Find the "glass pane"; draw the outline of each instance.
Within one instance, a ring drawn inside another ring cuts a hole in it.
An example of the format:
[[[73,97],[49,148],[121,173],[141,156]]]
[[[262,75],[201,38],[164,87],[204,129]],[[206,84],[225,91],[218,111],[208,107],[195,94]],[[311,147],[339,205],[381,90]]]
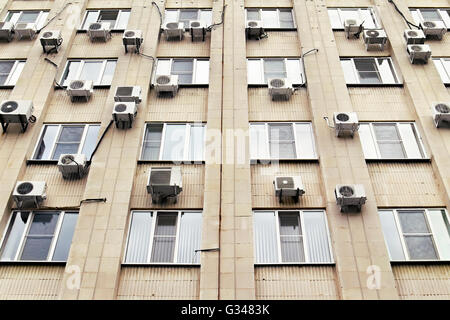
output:
[[[305,228],[305,233],[307,241],[310,262],[332,262],[328,238],[328,231],[327,229],[325,212],[321,211],[304,211],[303,216]]]
[[[54,160],[58,160],[61,154],[74,154],[78,153],[79,145],[79,143],[65,143],[63,144],[56,144],[55,150],[52,159]]]
[[[409,158],[423,158],[424,156],[422,149],[418,140],[418,134],[416,131],[413,123],[399,123],[398,128],[402,141],[406,156]]]
[[[119,19],[116,24],[115,29],[121,30],[125,30],[127,27],[130,15],[130,11],[128,10],[122,10],[120,14]]]
[[[90,24],[98,21],[99,12],[97,11],[88,11],[86,15],[85,21],[84,22],[82,26],[82,29],[86,29],[87,30]]]
[[[293,85],[297,85],[302,84],[306,81],[304,81],[305,78],[303,74],[303,68],[300,59],[287,59],[286,62],[286,72],[288,79],[290,79]]]
[[[358,8],[339,8],[339,10],[338,10],[341,22],[342,28],[344,28],[343,25],[345,20],[348,19],[358,19],[359,17]]]
[[[182,213],[181,218],[180,231],[178,243],[178,252],[177,263],[200,263],[200,252],[195,253],[195,250],[201,249],[202,217],[201,212],[190,212],[188,213]]]
[[[172,10],[166,9],[164,15],[164,23],[171,22],[176,22],[177,20],[178,14],[178,10],[176,10],[170,9]]]
[[[163,149],[162,160],[183,160],[184,154],[185,141],[186,129],[186,124],[168,124],[166,128],[164,139],[164,145]]]
[[[433,59],[433,61],[439,73],[443,83],[448,84],[446,83],[450,83],[450,62],[449,60],[447,64],[447,71],[444,62],[440,59]],[[446,62],[447,62],[447,61],[443,60]]]
[[[428,233],[430,232],[425,218],[424,211],[403,210],[398,212],[398,216],[401,224],[403,233]]]
[[[196,67],[195,76],[193,80],[196,84],[208,84],[209,82],[209,60],[197,60],[196,63]]]
[[[84,124],[80,126],[63,126],[62,129],[61,133],[58,140],[58,143],[65,142],[80,142],[85,128]]]
[[[265,83],[267,83],[267,79],[272,78],[286,78],[287,74],[285,68],[284,60],[280,59],[264,59],[264,79]]]
[[[440,260],[450,260],[450,224],[448,218],[444,209],[428,209],[428,215],[432,230],[434,239],[439,252]]]
[[[115,25],[119,11],[117,10],[101,10],[99,14],[98,20],[100,23],[100,21],[105,23],[106,22],[110,23],[110,28],[113,29]]]
[[[266,126],[263,124],[250,124],[250,155],[251,159],[267,159],[269,158],[267,137]]]
[[[179,20],[180,22],[184,22],[184,27],[187,28],[189,27],[189,21],[192,20],[197,20],[198,18],[198,10],[187,9],[184,9],[180,10]]]
[[[146,128],[146,133],[145,133],[143,149],[142,154],[142,160],[157,160],[159,157],[161,141],[162,136],[163,124],[148,124]]]
[[[356,68],[358,71],[360,82],[362,84],[377,84],[382,83],[381,79],[379,75],[377,67],[374,59],[354,59],[354,63]]]
[[[285,236],[299,236],[301,235],[301,231],[299,217],[299,213],[297,212],[290,212],[284,213],[280,212],[279,215],[280,231],[280,235]]]
[[[269,137],[271,141],[274,140],[284,140],[293,141],[294,139],[294,133],[292,129],[292,125],[290,124],[269,124]]]
[[[332,29],[342,29],[343,27],[343,25],[341,21],[339,16],[338,9],[334,8],[328,8],[328,13]]]
[[[193,79],[192,80],[193,70],[193,64],[194,64],[192,59],[184,59],[182,60],[174,60],[172,64],[172,69],[171,74],[178,75],[178,79],[180,84],[191,84]]]
[[[23,61],[21,61],[17,63],[16,67],[13,72],[7,84],[8,85],[15,85],[25,65],[25,62]]]
[[[296,158],[295,149],[295,143],[293,142],[275,142],[271,141],[270,146],[271,157],[274,159],[294,159]]]
[[[380,58],[376,60],[378,61],[379,69],[381,76],[383,85],[384,84],[393,84],[398,83],[398,81],[395,75],[394,68],[392,64],[392,61],[388,58]]]
[[[438,10],[434,9],[420,9],[420,11],[424,20],[439,21],[441,21],[442,20],[438,12]]]
[[[5,241],[1,253],[1,258],[0,260],[5,261],[10,261],[15,259],[15,256],[19,247],[22,236],[25,229],[26,224],[29,214],[28,212],[14,212],[11,220],[10,225],[6,234]]]
[[[59,213],[36,213],[33,218],[32,224],[28,233],[28,236],[35,235],[53,235],[55,230],[59,215]]]
[[[71,80],[75,80],[81,63],[80,61],[69,61],[63,77],[62,85],[67,86]]]
[[[437,255],[434,246],[431,236],[405,236],[405,240],[411,260],[430,259],[437,259]]]
[[[176,213],[172,214],[159,214],[157,217],[157,226],[156,224],[154,239],[152,253],[152,262],[173,262],[174,251],[175,245],[177,214]]]
[[[283,28],[294,28],[294,24],[293,20],[292,11],[289,9],[281,9],[279,10],[280,22],[280,27]]]
[[[247,9],[247,20],[260,20],[260,16],[259,9]]]
[[[270,150],[272,158],[289,159],[296,158],[295,146],[295,142],[293,129],[291,124],[269,124],[269,128]]]
[[[400,137],[397,130],[396,125],[397,124],[374,124],[373,126],[375,134],[377,140],[400,140]]]
[[[377,26],[375,23],[372,10],[370,9],[361,9],[359,10],[361,18],[363,25],[366,29],[376,28]]]
[[[127,263],[143,263],[147,262],[147,260],[150,242],[150,235],[152,223],[152,212],[132,212],[132,217],[127,247],[126,260]]]
[[[295,127],[297,138],[297,142],[296,147],[299,154],[299,158],[306,159],[312,159],[317,157],[315,151],[314,140],[314,136],[312,130],[312,125],[309,123],[295,123]]]
[[[277,11],[276,9],[263,9],[261,13],[263,22],[263,26],[266,28],[278,28],[279,26],[279,21]]]
[[[83,68],[79,77],[80,80],[92,80],[95,84],[99,84],[98,81],[101,69],[102,69],[103,63],[102,61],[85,61]]]
[[[303,241],[301,237],[281,237],[281,246],[282,262],[304,262]]]
[[[57,135],[59,129],[59,125],[45,125],[43,130],[42,137],[36,151],[34,159],[42,160],[46,160],[50,159],[50,154]]]
[[[102,85],[111,85],[113,78],[115,70],[116,64],[117,62],[112,60],[108,60],[106,63],[106,66],[102,77],[101,84]]]
[[[97,141],[100,128],[100,125],[89,125],[88,128],[88,132],[87,132],[82,151],[80,153],[85,154],[87,159],[90,160],[91,158],[92,153],[96,146]]]
[[[55,249],[52,260],[55,261],[67,261],[72,240],[78,216],[78,213],[65,213]]]
[[[394,216],[392,211],[379,211],[380,219],[382,227],[384,238],[387,245],[391,260],[405,260],[405,258],[401,241],[400,235],[398,231]]]
[[[47,260],[47,258],[52,240],[52,237],[48,236],[36,236],[32,237],[27,237],[22,253],[20,260],[24,260],[37,261]]]
[[[198,161],[202,161],[204,158],[204,132],[205,127],[202,125],[193,125],[190,129],[190,151],[189,160]]]
[[[18,23],[32,23],[36,22],[37,17],[38,18],[40,11],[23,11],[18,21]]]
[[[15,63],[15,61],[13,60],[9,61],[1,61],[0,64],[0,74],[4,74],[8,75]]]
[[[254,212],[254,235],[255,259],[255,263],[275,263],[280,262],[278,256],[277,232],[276,227],[276,220],[275,213],[270,211],[266,212],[256,211],[258,212]]]
[[[398,159],[405,158],[405,155],[402,144],[401,142],[391,142],[379,141],[378,144],[380,152],[381,158],[389,159]]]
[[[355,74],[353,64],[351,59],[341,59],[341,65],[343,69],[344,75],[345,80],[347,84],[356,84],[359,82],[358,81]]]

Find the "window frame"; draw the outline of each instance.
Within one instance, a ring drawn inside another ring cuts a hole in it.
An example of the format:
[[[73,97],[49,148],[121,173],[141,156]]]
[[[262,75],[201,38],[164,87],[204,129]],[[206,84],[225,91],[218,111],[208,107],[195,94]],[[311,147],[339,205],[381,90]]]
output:
[[[39,10],[9,10],[5,16],[3,20],[3,22],[11,21],[12,18],[14,13],[18,13],[19,15],[17,19],[14,23],[14,27],[17,24],[19,19],[20,19],[24,12],[39,12],[39,13],[36,19],[33,23],[35,23],[36,27],[37,30],[41,30],[44,26],[48,17],[50,11],[48,10],[41,10],[37,9]],[[7,18],[11,13],[11,18],[7,20]]]
[[[165,8],[164,13],[163,23],[176,22],[181,22],[180,17],[181,11],[185,10],[186,11],[190,10],[191,11],[196,10],[197,12],[197,18],[193,20],[200,20],[205,22],[207,26],[207,27],[213,24],[212,19],[213,21],[213,15],[212,8]],[[167,10],[168,11],[176,11],[176,19],[175,21],[169,20],[167,20],[166,15]],[[203,11],[208,12],[206,11],[211,12],[211,19],[201,19],[201,15]],[[189,26],[188,26],[184,28],[186,29],[184,30],[189,30]]]
[[[0,88],[13,88],[16,84],[21,75],[21,74],[26,63],[26,59],[2,59],[1,61],[0,59],[0,64],[3,62],[9,62],[14,61],[14,64],[9,73],[6,79],[4,84],[0,85]],[[10,83],[12,78],[13,80],[16,76],[17,79],[14,83]],[[18,70],[20,64],[24,64],[23,65],[19,71]]]
[[[156,83],[156,77],[159,75],[166,75],[163,73],[158,73],[158,67],[159,61],[168,61],[170,65],[170,75],[174,75],[172,72],[173,64],[174,60],[192,60],[193,64],[192,71],[192,83],[179,83],[179,87],[198,87],[209,86],[210,74],[209,76],[210,68],[210,61],[209,57],[188,58],[178,57],[173,58],[165,57],[161,57],[157,58],[156,65],[154,69],[154,74],[152,77],[152,84],[155,85]],[[201,71],[198,65],[198,61],[208,61],[208,72],[207,76],[208,80],[206,84],[201,82],[196,78],[200,78],[201,73],[199,72]]]
[[[81,137],[78,149],[76,154],[83,154],[79,152],[82,151],[85,146],[86,139],[90,126],[97,126],[101,129],[101,123],[44,123],[40,131],[37,142],[33,150],[32,157],[29,161],[33,161],[42,162],[40,161],[48,162],[52,162],[59,161],[56,159],[52,159],[58,142],[61,136],[63,127],[76,126],[84,126],[82,137]],[[46,126],[58,126],[58,130],[53,141],[50,153],[50,159],[36,159],[36,154],[43,137],[43,134],[45,130]],[[88,158],[87,161],[91,161]]]
[[[188,263],[178,262],[174,262],[178,260],[179,240],[181,225],[181,218],[182,214],[187,213],[201,213],[201,228],[204,222],[203,210],[193,210],[191,209],[187,210],[173,209],[175,210],[159,209],[150,209],[148,210],[130,210],[130,216],[128,220],[128,224],[124,252],[121,265],[177,265],[196,266],[200,266],[201,262]],[[176,232],[173,256],[173,262],[151,262],[153,248],[156,225],[157,218],[159,214],[164,214],[167,213],[177,213],[176,228]],[[153,213],[151,229],[149,233],[149,246],[147,254],[147,258],[146,262],[126,262],[127,255],[130,238],[130,234],[132,223],[133,213],[135,212]],[[196,255],[195,258],[199,260],[200,257]],[[202,233],[200,236],[200,243],[202,239]]]
[[[353,78],[357,80],[357,82],[352,82],[348,83],[346,80],[346,86],[372,86],[376,87],[377,86],[403,86],[403,82],[395,66],[394,62],[390,56],[382,56],[378,57],[340,57],[340,61],[342,69],[344,73],[344,80],[345,76],[346,70],[342,64],[342,61],[346,61],[350,60],[353,73]],[[361,83],[360,81],[359,70],[356,68],[355,59],[361,59],[370,60],[368,59],[374,60],[377,68],[377,72],[382,83]],[[389,82],[384,83],[383,78],[383,73],[380,67],[379,59],[387,59],[391,67],[391,72],[392,70],[391,76],[395,79],[395,83]]]
[[[404,256],[404,260],[394,260],[391,258],[391,254],[389,250],[389,246],[386,240],[384,233],[383,226],[382,229],[383,235],[388,253],[390,261],[394,263],[401,262],[399,263],[416,262],[441,262],[450,261],[446,259],[441,259],[442,254],[439,250],[439,247],[436,243],[435,237],[435,233],[433,229],[433,225],[430,221],[429,212],[431,210],[442,210],[444,211],[448,221],[450,221],[450,216],[448,210],[445,208],[437,207],[439,208],[378,208],[378,214],[380,218],[381,212],[392,212],[395,224],[395,228],[400,239],[401,248]],[[408,247],[405,240],[405,234],[409,235],[412,233],[404,233],[401,224],[398,213],[402,211],[416,211],[418,212],[423,211],[426,224],[427,224],[435,251],[437,259],[411,259]]]
[[[130,12],[130,16],[131,14],[131,8],[104,8],[102,9],[86,9],[80,24],[77,30],[77,32],[87,32],[89,27],[83,28],[84,24],[85,26],[87,16],[89,12],[96,12],[100,15],[101,10],[102,11],[118,11],[118,12],[114,27],[111,27],[111,31],[114,32],[121,32],[125,31],[128,25],[129,21],[128,19],[127,24],[127,26],[123,29],[116,28],[120,19],[122,12]],[[97,22],[99,22],[98,19]]]
[[[247,14],[247,10],[258,10],[260,18],[263,24],[264,29],[267,31],[288,31],[297,30],[297,24],[295,18],[294,9],[291,7],[279,7],[275,8],[257,7],[246,7],[245,10],[245,17],[246,21],[248,21]],[[262,11],[275,11],[276,13],[278,26],[276,27],[266,27],[265,24],[262,14]],[[282,10],[290,10],[292,17],[293,27],[281,27],[280,11],[284,11]]]
[[[327,217],[325,209],[288,209],[273,209],[264,210],[262,209],[252,210],[253,216],[253,220],[255,212],[272,212],[275,216],[275,224],[277,240],[277,256],[278,262],[266,262],[260,263],[256,262],[256,253],[254,256],[254,266],[281,265],[331,265],[335,264],[335,262],[331,240],[330,231]],[[299,213],[299,221],[301,225],[303,249],[305,261],[301,262],[283,262],[282,259],[281,244],[280,227],[279,212],[286,213],[286,212],[293,213]],[[309,250],[307,245],[308,241],[306,236],[304,218],[304,212],[313,212],[316,211],[320,211],[323,213],[327,237],[329,253],[330,257],[330,261],[326,262],[311,262],[310,257]],[[255,233],[253,231],[253,235],[254,249],[256,245]]]
[[[258,87],[262,86],[264,87],[269,85],[265,80],[265,69],[264,65],[266,60],[282,60],[284,64],[284,68],[286,72],[286,77],[291,80],[294,87],[304,86],[306,82],[306,76],[301,57],[295,58],[289,57],[285,58],[281,57],[265,57],[263,58],[252,57],[246,58],[247,68],[247,85],[250,87]],[[298,61],[299,65],[300,73],[299,78],[300,76],[301,82],[300,83],[293,81],[289,75],[288,67],[287,62],[289,60]],[[258,83],[249,83],[249,78],[250,66],[249,61],[258,61],[259,65],[259,71],[260,78]]]
[[[101,84],[102,79],[103,79],[106,68],[108,61],[114,61],[115,63],[114,73],[112,77],[113,79],[116,70],[118,59],[116,58],[94,59],[96,58],[89,59],[80,58],[82,59],[73,58],[69,58],[66,62],[59,82],[61,86],[66,89],[67,85],[63,83],[68,80],[64,77],[68,71],[68,68],[71,62],[80,62],[80,66],[79,66],[74,78],[70,80],[78,79],[83,70],[83,68],[86,62],[102,62],[102,66],[97,79],[93,84],[94,88],[109,87],[112,85],[112,80],[110,84]]]
[[[7,234],[12,222],[12,218],[15,212],[19,214],[22,212],[28,212],[29,214],[27,218],[24,229],[20,238],[19,244],[13,260],[0,260],[0,263],[27,263],[31,262],[36,263],[64,263],[68,262],[59,260],[53,261],[52,258],[55,252],[56,247],[61,234],[61,229],[66,213],[71,214],[75,214],[79,215],[79,211],[75,210],[37,210],[12,210],[2,236],[0,239],[0,254],[4,253],[3,252],[4,246],[8,239]],[[58,212],[58,218],[53,235],[53,238],[48,251],[46,260],[19,260],[22,254],[25,246],[26,239],[28,235],[35,215],[38,214],[53,214]],[[77,229],[75,224],[74,231]],[[78,222],[78,215],[77,220],[78,224]],[[70,253],[70,247],[69,250]]]
[[[418,24],[421,22],[425,21],[425,20],[422,14],[421,10],[436,10],[441,19],[439,20],[445,23],[444,24],[447,28],[447,30],[450,30],[450,14],[446,11],[450,9],[450,8],[445,8],[425,7],[412,7],[408,9],[410,10],[409,11],[412,16],[415,23]]]
[[[375,29],[382,28],[380,21],[377,16],[375,12],[373,7],[327,7],[327,12],[330,23],[333,31],[344,31],[344,22],[343,20],[340,12],[344,9],[348,12],[350,8],[351,9],[357,13],[357,18],[363,20],[361,19],[365,16],[360,12],[363,10],[369,10],[370,12]],[[340,21],[341,27],[337,28],[333,26],[332,20],[329,13],[330,10],[337,10],[338,16]],[[372,28],[364,28],[367,29],[374,29]]]
[[[442,81],[445,86],[450,86],[450,57],[436,57],[432,58],[434,64],[440,76]],[[449,66],[448,68],[445,66],[444,61],[448,61]],[[444,76],[448,79],[444,79],[443,77]]]
[[[187,164],[187,163],[200,164],[204,163],[206,158],[206,138],[207,122],[150,122],[145,123],[142,139],[140,156],[138,161],[143,162],[181,162]],[[162,157],[164,150],[165,137],[167,125],[185,125],[185,136],[183,158],[182,160],[163,160]],[[158,157],[159,158],[154,160],[150,159],[143,159],[144,148],[144,144],[146,143],[145,137],[147,132],[147,126],[151,124],[158,125],[163,125],[161,133],[160,147]],[[201,126],[204,128],[203,149],[203,160],[192,160],[186,158],[186,153],[189,157],[190,150],[191,134],[191,128],[194,126]]]

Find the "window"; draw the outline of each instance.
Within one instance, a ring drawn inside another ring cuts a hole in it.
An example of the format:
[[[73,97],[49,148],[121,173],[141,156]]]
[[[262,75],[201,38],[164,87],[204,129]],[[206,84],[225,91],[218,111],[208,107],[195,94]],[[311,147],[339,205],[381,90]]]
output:
[[[288,8],[282,9],[270,9],[246,8],[246,14],[247,20],[261,20],[264,28],[271,29],[295,29],[295,25],[293,16],[292,9]]]
[[[45,124],[41,133],[40,139],[35,151],[34,154],[33,160],[58,160],[61,154],[85,154],[87,159],[90,160],[91,155],[96,145],[100,126],[99,124]]]
[[[311,123],[250,123],[250,156],[252,160],[281,159],[317,159],[314,144],[314,140]]]
[[[39,31],[43,27],[46,22],[49,12],[47,11],[8,11],[8,12],[4,21],[7,22],[11,22],[16,25],[18,23],[36,23],[36,27]]]
[[[401,84],[394,68],[391,58],[341,58],[341,63],[344,73],[345,80],[347,84],[373,85],[390,84]]]
[[[426,158],[426,154],[422,145],[420,136],[414,123],[409,122],[399,123],[377,122],[373,123],[361,123],[359,129],[359,134],[364,154],[366,159],[421,159]]]
[[[0,261],[51,261],[62,262],[67,260],[68,255],[78,216],[78,212],[68,211],[14,211],[11,217],[4,236],[1,247],[0,255]]]
[[[201,241],[202,213],[190,211],[173,211],[169,212],[161,211],[132,211],[131,215],[126,252],[124,263],[140,263],[144,264],[155,263],[200,264],[200,255],[195,251],[200,249]]]
[[[449,85],[450,83],[450,58],[433,58],[433,61],[439,73],[444,84]]]
[[[448,212],[444,209],[387,209],[379,211],[381,223],[385,240],[389,253],[391,261],[428,260],[450,260],[450,228]]]
[[[305,84],[301,59],[295,58],[291,59],[277,58],[254,59],[247,59],[247,80],[249,85],[267,85],[267,79],[272,78],[287,78],[291,81],[293,85],[298,85]]]
[[[25,65],[25,61],[13,60],[0,60],[0,86],[14,86],[16,83]]]
[[[291,263],[332,263],[333,261],[330,244],[329,235],[325,212],[322,210],[311,210],[293,211],[254,211],[254,230],[255,264],[262,264]]]
[[[166,9],[165,14],[164,23],[173,22],[183,22],[185,28],[189,28],[189,22],[193,20],[200,20],[204,22],[208,26],[212,25],[212,9]]]
[[[443,21],[448,30],[449,28],[450,30],[450,11],[447,7],[447,9],[440,8],[442,9],[432,8],[410,8],[410,11],[415,23],[418,25],[421,21],[422,22],[426,20],[437,21]]]
[[[127,26],[130,15],[130,9],[108,9],[106,10],[87,10],[84,17],[83,22],[80,28],[82,30],[88,30],[90,24],[97,22],[109,22],[111,30],[125,30]]]
[[[209,82],[209,59],[173,59],[157,59],[156,75],[178,75],[179,84],[184,85],[196,84],[201,85],[207,85]]]
[[[205,124],[189,123],[148,123],[146,127],[141,158],[141,160],[160,160],[183,161],[198,161],[200,162],[204,160],[205,128]]]
[[[68,60],[62,78],[61,82],[63,86],[67,86],[71,80],[93,80],[94,85],[101,86],[110,86],[112,82],[113,77],[116,66],[117,60],[111,60],[107,59],[101,60],[94,59],[80,60],[76,60]]]
[[[347,19],[358,19],[362,22],[365,29],[369,29],[380,28],[380,25],[376,16],[372,8],[328,8],[328,14],[330,19],[331,25],[333,30],[344,30],[344,21]]]

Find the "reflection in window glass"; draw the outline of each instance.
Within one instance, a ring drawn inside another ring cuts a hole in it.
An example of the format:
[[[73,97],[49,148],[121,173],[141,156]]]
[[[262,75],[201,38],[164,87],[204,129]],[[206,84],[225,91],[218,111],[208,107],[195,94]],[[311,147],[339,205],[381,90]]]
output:
[[[58,239],[53,256],[52,261],[66,261],[68,257],[71,244],[78,216],[78,213],[66,213],[59,233]]]
[[[81,153],[86,155],[87,160],[90,160],[91,158],[92,153],[96,146],[97,141],[100,128],[100,125],[91,125],[88,127],[88,131],[85,139],[83,148]]]

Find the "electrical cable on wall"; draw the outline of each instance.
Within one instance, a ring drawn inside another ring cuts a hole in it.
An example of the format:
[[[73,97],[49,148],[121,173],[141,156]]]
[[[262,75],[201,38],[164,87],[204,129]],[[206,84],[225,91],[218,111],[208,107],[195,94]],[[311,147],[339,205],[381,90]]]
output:
[[[211,25],[206,28],[208,30],[206,31],[211,31],[213,27],[221,25],[224,23],[224,19],[225,11],[227,6],[226,3],[223,7],[223,9],[221,15],[221,22],[217,23],[215,23]]]
[[[57,17],[64,11],[67,6],[71,4],[71,2],[70,2],[66,4],[65,5],[56,15],[46,22],[44,26],[37,31],[39,32],[47,26]]]
[[[393,0],[389,0],[387,1],[393,4],[395,9],[401,16],[405,21],[407,24],[409,28],[413,28],[410,26],[416,27],[418,29],[422,29],[421,26],[418,26],[414,24],[407,20],[407,18],[405,16],[397,6]]]
[[[54,62],[46,57],[43,59],[53,65],[56,69],[58,69],[58,65]],[[56,76],[53,80],[53,81],[57,87],[61,89],[66,89],[60,85],[56,80]]]
[[[304,70],[305,70],[304,59],[305,56],[313,52],[317,52],[320,50],[318,49],[315,48],[311,49],[301,55],[302,68],[303,68],[301,75],[302,79],[303,78]],[[294,91],[296,91],[300,89],[302,87],[306,86],[307,81],[306,80],[306,73],[305,76],[305,81],[299,87],[295,88],[294,87]]]
[[[114,121],[115,120],[111,120],[103,133],[94,149],[92,153],[89,161],[92,161],[92,159],[98,148],[105,135],[111,126]],[[87,165],[90,166],[90,163]]]
[[[163,22],[163,19],[161,11],[159,7],[156,3],[157,2],[152,1],[152,5],[156,6],[160,17],[160,30]]]

